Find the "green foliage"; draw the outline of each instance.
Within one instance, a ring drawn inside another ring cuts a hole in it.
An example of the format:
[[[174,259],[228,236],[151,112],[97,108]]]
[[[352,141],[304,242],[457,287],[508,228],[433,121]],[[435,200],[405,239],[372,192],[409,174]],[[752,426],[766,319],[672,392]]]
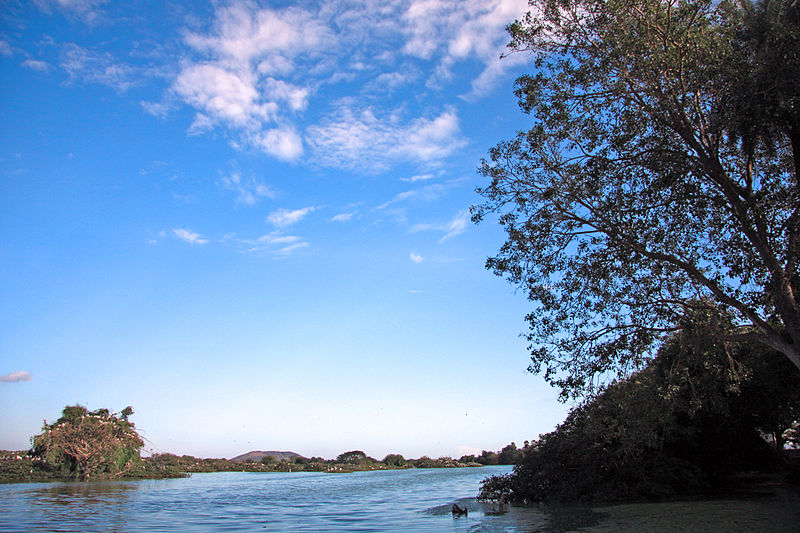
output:
[[[128,420],[128,416],[134,412],[129,406],[119,415],[110,413],[108,409],[100,409],[90,412],[84,406],[77,405],[65,407],[60,418],[53,424],[44,423],[42,433],[32,438],[33,454],[43,459],[49,467],[63,474],[86,480],[95,477],[121,477],[140,460],[140,451],[144,444],[133,423]]]
[[[402,467],[406,465],[406,461],[403,455],[397,454],[389,454],[384,457],[382,462],[389,466]]]
[[[513,442],[503,448],[498,455],[497,460],[498,464],[507,465],[513,465],[517,464],[522,460],[523,456],[522,450],[519,450],[514,442]]]
[[[340,463],[349,464],[357,464],[362,463],[367,461],[367,455],[363,451],[357,450],[346,452],[341,454],[337,457],[336,462]]]
[[[707,324],[701,316],[682,325],[681,332],[669,338],[656,357],[647,368],[609,386],[602,392],[572,410],[561,425],[524,448],[524,458],[511,475],[491,479],[483,484],[481,498],[496,499],[504,492],[519,500],[625,500],[683,495],[704,490],[718,480],[735,473],[779,468],[779,450],[774,450],[759,436],[759,432],[785,433],[800,410],[800,391],[795,387],[775,387],[775,380],[799,381],[800,373],[786,358],[757,344],[741,344],[730,347],[705,333]]]
[[[481,454],[477,457],[476,461],[484,465],[499,465],[499,457],[498,453],[485,450],[482,450]]]
[[[591,392],[600,379],[624,376],[642,366],[662,340],[693,310],[705,310],[712,318],[708,332],[720,339],[759,342],[783,354],[800,368],[800,185],[800,106],[797,89],[800,84],[800,6],[791,0],[766,0],[753,6],[706,0],[536,0],[529,15],[509,26],[512,50],[532,53],[534,73],[520,77],[515,85],[520,108],[532,118],[531,128],[494,147],[479,171],[491,181],[478,191],[486,201],[472,210],[475,222],[497,213],[508,238],[486,267],[524,289],[535,308],[528,314],[531,368],[561,389],[562,400]]]

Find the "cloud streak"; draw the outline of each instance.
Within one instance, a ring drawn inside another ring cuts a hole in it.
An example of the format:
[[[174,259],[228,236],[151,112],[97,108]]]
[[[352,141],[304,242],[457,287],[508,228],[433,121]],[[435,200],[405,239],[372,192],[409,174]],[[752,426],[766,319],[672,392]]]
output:
[[[180,239],[187,243],[191,245],[202,245],[207,243],[208,239],[199,234],[186,229],[181,228],[172,229],[173,234]]]
[[[290,210],[282,208],[272,212],[267,218],[267,221],[273,225],[279,227],[285,227],[293,225],[299,222],[317,208],[313,207],[306,207],[300,209]]]
[[[410,230],[411,233],[415,233],[427,231],[437,231],[445,233],[438,241],[440,244],[465,232],[470,225],[470,215],[468,210],[461,210],[454,218],[447,222],[430,224],[432,223],[415,224]]]
[[[238,248],[241,253],[261,255],[269,255],[276,259],[284,259],[299,251],[309,247],[309,243],[297,236],[284,234],[279,229],[268,234],[263,235],[255,239],[246,239],[240,238],[235,234],[227,234],[221,242],[230,244]]]

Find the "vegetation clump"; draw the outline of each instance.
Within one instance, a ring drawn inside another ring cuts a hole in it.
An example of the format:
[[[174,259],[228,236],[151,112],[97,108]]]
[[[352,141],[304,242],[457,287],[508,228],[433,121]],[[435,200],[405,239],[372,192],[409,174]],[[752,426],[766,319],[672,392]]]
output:
[[[41,433],[31,438],[32,448],[26,452],[0,451],[0,481],[6,482],[59,480],[66,479],[86,481],[93,480],[180,477],[184,475],[181,471],[168,465],[158,464],[140,456],[144,443],[130,419],[134,408],[128,407],[115,414],[104,408],[91,411],[80,404],[64,407],[61,417],[52,424],[44,423]]]
[[[611,501],[666,498],[709,491],[743,473],[787,472],[786,448],[799,446],[794,428],[800,416],[800,391],[794,384],[800,380],[800,372],[786,358],[757,344],[739,344],[733,350],[706,333],[702,323],[683,324],[682,331],[670,338],[647,368],[613,384],[572,410],[564,422],[523,449],[523,457],[512,474],[488,478],[482,485],[480,498],[497,499],[503,496],[515,501]]]
[[[46,466],[64,477],[73,477],[86,480],[99,477],[122,477],[140,461],[140,451],[144,444],[134,425],[128,418],[134,411],[130,406],[117,413],[110,413],[108,409],[99,409],[91,412],[79,405],[65,407],[60,418],[52,424],[44,423],[42,433],[32,438],[34,456],[42,458]]]

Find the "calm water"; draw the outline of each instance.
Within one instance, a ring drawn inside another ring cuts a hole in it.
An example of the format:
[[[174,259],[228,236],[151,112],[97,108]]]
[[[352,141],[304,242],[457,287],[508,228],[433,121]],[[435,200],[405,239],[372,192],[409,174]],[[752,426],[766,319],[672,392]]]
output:
[[[512,508],[501,515],[473,500],[481,480],[488,475],[509,471],[508,467],[383,471],[336,475],[317,473],[231,473],[197,474],[185,479],[124,482],[20,484],[0,485],[0,531],[109,532],[176,531],[204,532],[223,531],[315,531],[338,532],[362,531],[469,532],[587,531],[800,531],[800,498],[797,493],[780,490],[745,499],[679,503],[645,504],[592,508]],[[454,518],[449,511],[453,501],[470,508],[469,517]]]

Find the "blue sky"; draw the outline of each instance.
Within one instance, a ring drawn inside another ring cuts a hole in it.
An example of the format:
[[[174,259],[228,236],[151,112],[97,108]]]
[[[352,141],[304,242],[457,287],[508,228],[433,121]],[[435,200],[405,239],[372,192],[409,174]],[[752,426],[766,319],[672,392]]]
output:
[[[541,378],[526,373],[525,297],[482,267],[504,239],[492,220],[475,227],[468,219],[469,206],[480,201],[474,190],[483,180],[474,170],[492,145],[528,125],[512,94],[513,80],[530,66],[522,53],[500,60],[507,38],[503,27],[525,12],[527,2],[516,0],[443,0],[288,2],[114,2],[99,0],[4,1],[0,41],[0,381],[0,448],[19,449],[67,404],[137,410],[133,418],[152,451],[228,457],[253,449],[283,449],[327,457],[356,448],[379,458],[387,454],[450,456],[534,438],[558,424],[567,410]]]

